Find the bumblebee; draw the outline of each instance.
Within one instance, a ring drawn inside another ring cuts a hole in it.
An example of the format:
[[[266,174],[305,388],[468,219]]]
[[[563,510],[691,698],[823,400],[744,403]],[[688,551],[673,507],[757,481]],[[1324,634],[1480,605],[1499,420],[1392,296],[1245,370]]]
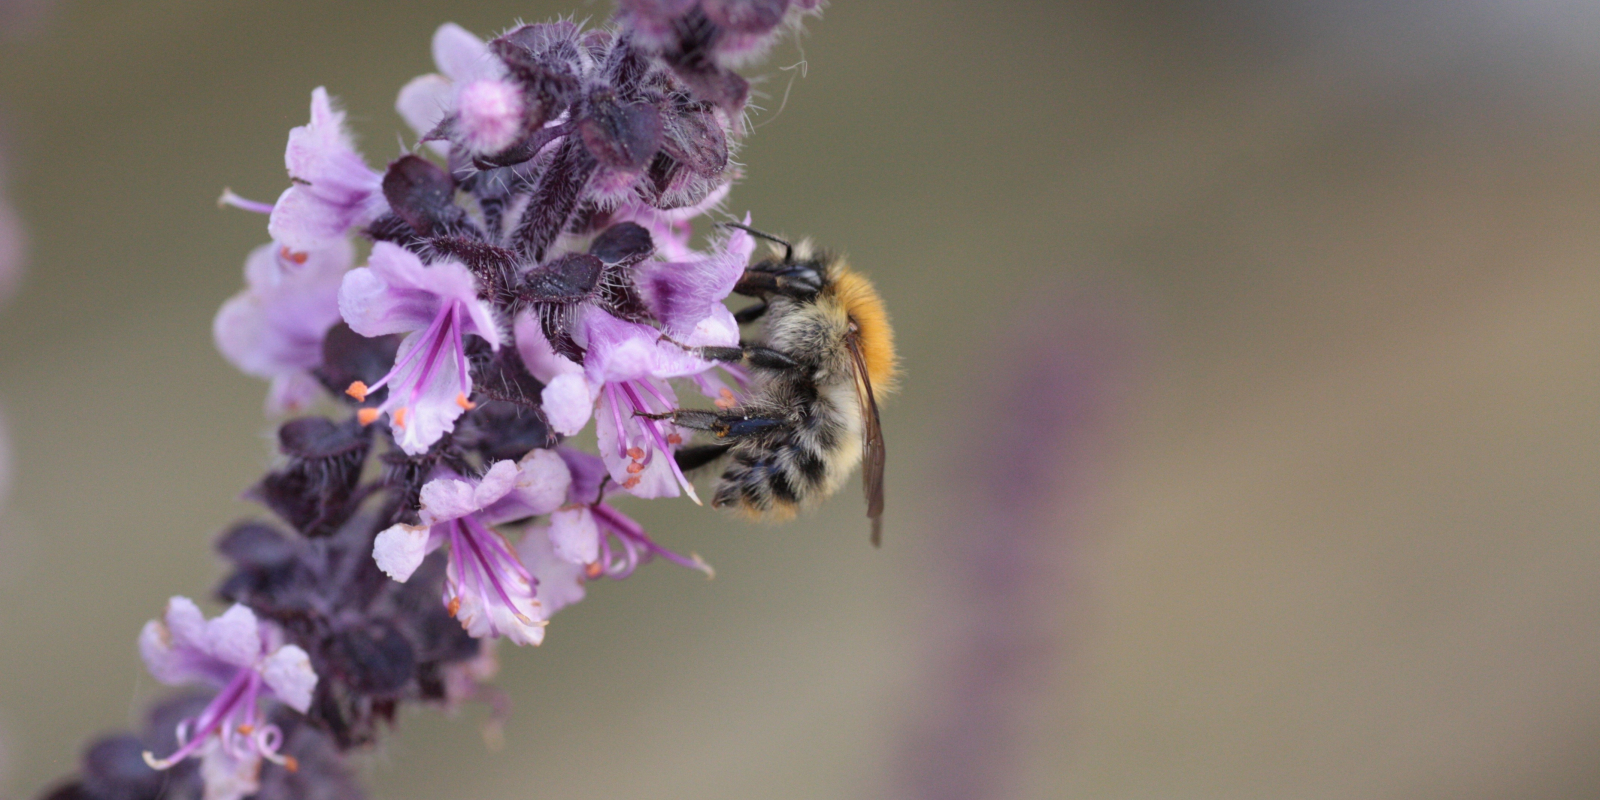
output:
[[[675,459],[685,471],[708,465],[726,455],[730,460],[715,489],[713,506],[735,508],[751,518],[782,521],[836,493],[860,462],[874,546],[881,544],[881,520],[884,504],[885,451],[876,396],[895,390],[897,365],[891,327],[882,301],[872,284],[835,253],[814,250],[808,240],[797,245],[731,222],[727,224],[782,246],[782,257],[767,258],[747,268],[733,291],[758,301],[734,315],[741,325],[762,321],[765,335],[760,344],[694,349],[706,359],[745,366],[752,380],[741,403],[715,411],[682,409],[658,416],[681,426],[709,433],[718,441],[679,449]]]

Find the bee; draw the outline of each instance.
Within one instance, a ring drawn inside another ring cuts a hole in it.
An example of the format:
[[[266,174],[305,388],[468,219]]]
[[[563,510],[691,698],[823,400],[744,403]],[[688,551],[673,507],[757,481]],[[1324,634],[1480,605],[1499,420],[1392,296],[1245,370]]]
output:
[[[738,224],[726,223],[783,247],[782,257],[767,258],[747,268],[733,290],[758,302],[734,314],[741,325],[761,320],[765,335],[760,344],[694,348],[703,358],[746,367],[752,381],[741,403],[715,411],[682,409],[655,416],[684,427],[709,433],[718,441],[679,449],[675,459],[685,471],[708,465],[726,455],[730,460],[716,487],[712,506],[732,507],[755,519],[782,521],[836,493],[860,462],[873,546],[880,546],[886,454],[876,396],[895,389],[897,369],[893,335],[883,302],[872,284],[834,252],[814,250],[808,240],[796,245]]]

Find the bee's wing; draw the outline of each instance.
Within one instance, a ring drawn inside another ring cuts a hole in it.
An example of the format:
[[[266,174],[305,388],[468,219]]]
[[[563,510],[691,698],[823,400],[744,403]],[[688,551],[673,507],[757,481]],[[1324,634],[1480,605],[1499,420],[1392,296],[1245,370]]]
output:
[[[851,334],[846,340],[853,361],[858,397],[862,418],[863,460],[863,485],[868,509],[867,513],[872,523],[871,541],[874,546],[881,546],[882,518],[884,503],[884,473],[886,454],[876,402],[865,360],[857,336]]]

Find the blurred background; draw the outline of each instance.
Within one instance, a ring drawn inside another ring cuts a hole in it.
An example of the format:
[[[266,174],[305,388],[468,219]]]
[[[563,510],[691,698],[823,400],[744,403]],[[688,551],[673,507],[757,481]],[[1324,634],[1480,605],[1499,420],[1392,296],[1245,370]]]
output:
[[[485,710],[415,711],[360,765],[376,797],[881,798],[1552,798],[1600,796],[1600,368],[1600,6],[1551,0],[972,3],[955,0],[842,0],[758,68],[769,109],[741,154],[748,173],[728,206],[763,227],[839,245],[877,281],[896,320],[908,378],[883,413],[890,458],[885,548],[871,549],[857,491],[786,527],[754,527],[680,501],[630,505],[661,542],[708,558],[717,579],[658,565],[561,613],[542,648],[500,651],[514,712],[498,752],[479,738]],[[273,425],[259,413],[266,385],[234,372],[211,347],[210,321],[265,232],[261,217],[214,207],[222,186],[268,201],[284,187],[283,144],[319,84],[340,98],[374,165],[400,153],[396,90],[432,67],[427,42],[444,20],[488,35],[519,19],[609,14],[605,2],[52,2],[5,19],[0,56],[6,195],[29,231],[27,272],[0,316],[0,407],[14,451],[0,543],[0,796],[28,797],[73,768],[87,736],[136,725],[157,687],[138,662],[134,637],[171,593],[205,597],[222,571],[208,541],[235,517],[265,514],[236,497],[271,462]]]

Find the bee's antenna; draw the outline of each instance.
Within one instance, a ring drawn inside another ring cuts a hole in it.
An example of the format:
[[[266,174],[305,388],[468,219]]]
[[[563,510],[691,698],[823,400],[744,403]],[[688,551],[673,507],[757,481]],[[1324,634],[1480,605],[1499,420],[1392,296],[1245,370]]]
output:
[[[789,242],[775,236],[754,229],[740,223],[730,222],[722,222],[719,226],[739,229],[757,237],[782,245],[785,249],[784,263],[793,263],[793,247]]]

